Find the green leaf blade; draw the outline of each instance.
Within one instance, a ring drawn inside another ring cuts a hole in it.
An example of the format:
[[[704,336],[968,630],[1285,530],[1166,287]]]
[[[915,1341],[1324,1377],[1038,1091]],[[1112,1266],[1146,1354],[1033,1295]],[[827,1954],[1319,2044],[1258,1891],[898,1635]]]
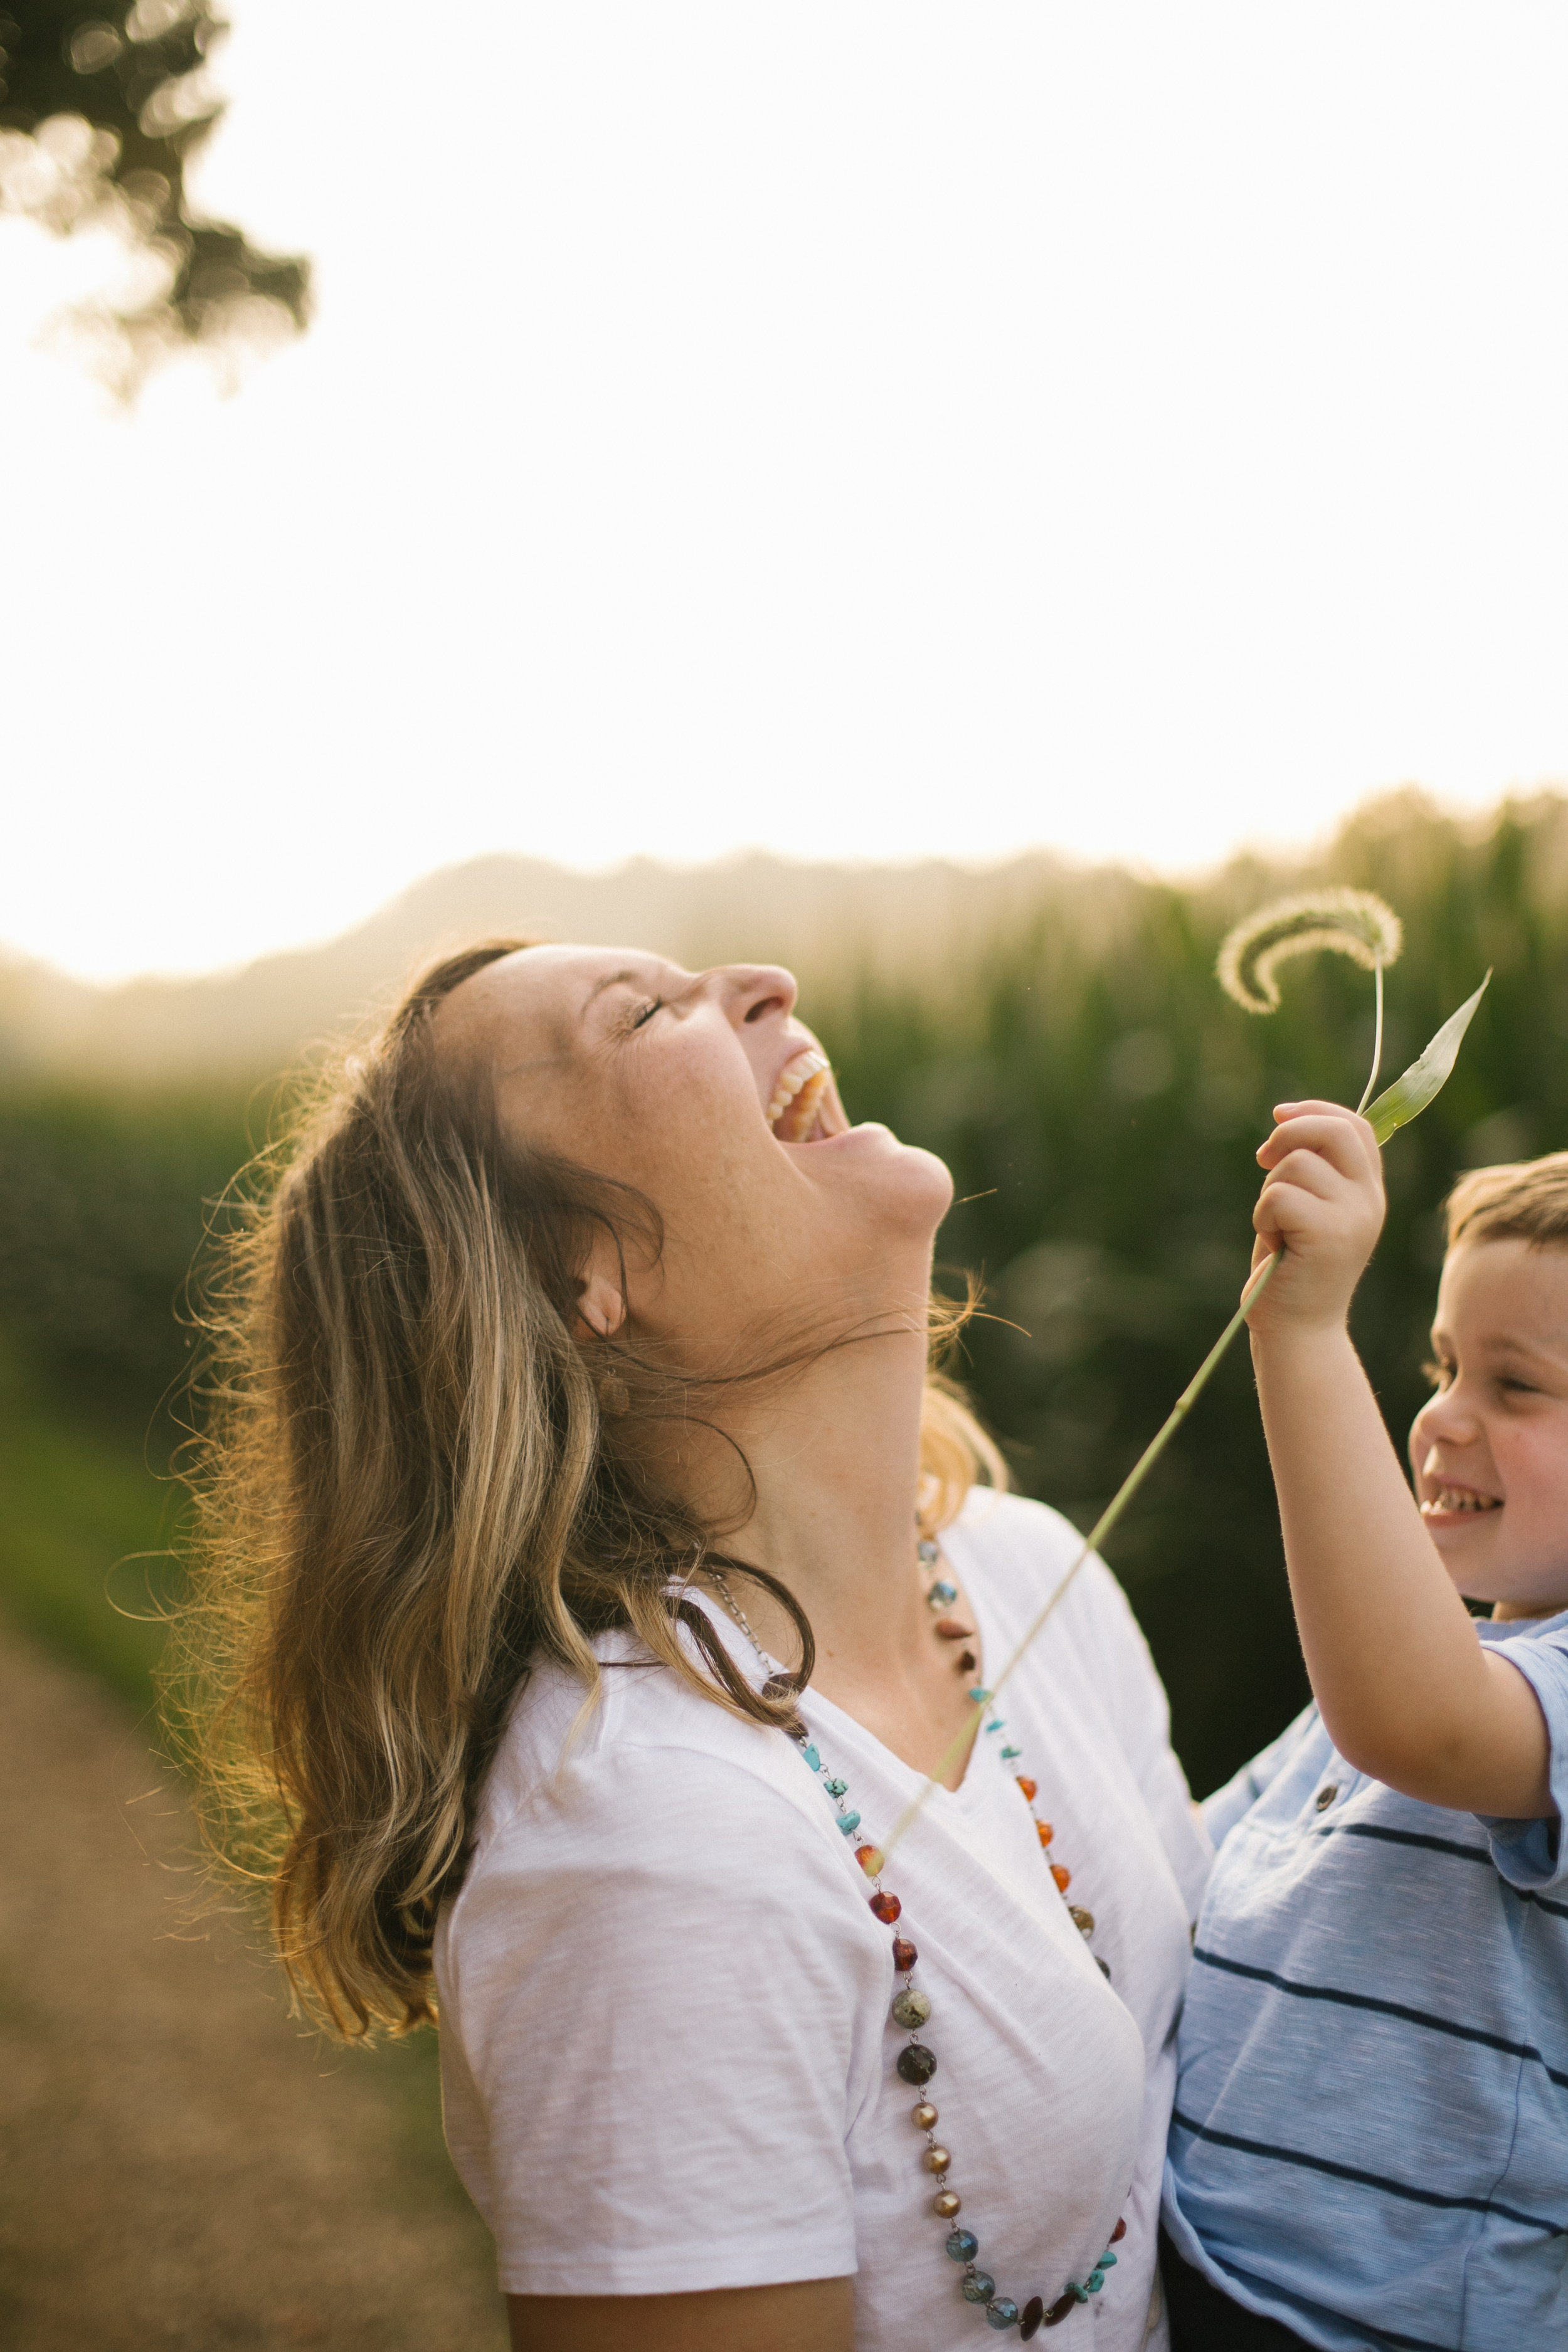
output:
[[[1365,1114],[1380,1148],[1402,1127],[1415,1118],[1435,1099],[1453,1070],[1462,1041],[1493,974],[1489,969],[1479,988],[1441,1027],[1415,1063],[1369,1107]]]

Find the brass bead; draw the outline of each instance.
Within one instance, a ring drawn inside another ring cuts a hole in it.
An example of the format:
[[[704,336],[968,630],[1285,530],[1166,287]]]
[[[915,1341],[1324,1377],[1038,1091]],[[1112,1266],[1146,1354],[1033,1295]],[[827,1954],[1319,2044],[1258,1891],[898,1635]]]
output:
[[[952,2160],[950,2152],[941,2146],[932,2146],[925,2152],[923,2162],[928,2170],[939,2176],[946,2173],[950,2168]]]
[[[921,2101],[911,2109],[911,2120],[916,2128],[923,2132],[933,2128],[939,2119],[939,2112],[936,2106],[928,2101]]]
[[[962,2199],[951,2190],[943,2190],[933,2199],[933,2210],[937,2216],[945,2220],[951,2220],[956,2217],[962,2210]]]

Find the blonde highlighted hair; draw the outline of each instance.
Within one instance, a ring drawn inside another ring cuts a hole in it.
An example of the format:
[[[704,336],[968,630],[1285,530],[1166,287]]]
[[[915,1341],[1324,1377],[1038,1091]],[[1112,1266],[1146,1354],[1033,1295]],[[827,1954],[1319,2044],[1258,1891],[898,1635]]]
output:
[[[375,1042],[324,1083],[289,1145],[264,1161],[208,1297],[187,1603],[165,1680],[165,1717],[196,1772],[213,1850],[269,1891],[277,1943],[300,2003],[345,2038],[432,2019],[431,1946],[438,1902],[461,1878],[479,1785],[520,1685],[535,1662],[554,1661],[597,1692],[596,1634],[628,1627],[651,1656],[721,1707],[787,1728],[814,1658],[810,1625],[782,1584],[719,1549],[719,1531],[652,1483],[634,1441],[650,1415],[700,1407],[701,1397],[619,1346],[574,1337],[578,1276],[595,1232],[656,1255],[662,1237],[652,1205],[625,1186],[503,1138],[483,1076],[455,1072],[432,1048],[432,1015],[454,987],[524,942],[497,940],[439,962],[415,985]],[[797,1673],[757,1694],[738,1673],[686,1587],[707,1561],[766,1585],[794,1618],[803,1654]],[[921,1415],[920,1510],[928,1531],[949,1523],[979,1476],[1005,1486],[1005,1466],[956,1388],[932,1370]],[[933,1344],[950,1339],[973,1309],[933,1305]],[[821,1350],[814,1346],[745,1376],[784,1373]]]
[[[1457,1182],[1446,1202],[1447,1244],[1451,1249],[1462,1242],[1520,1237],[1537,1245],[1568,1244],[1568,1152],[1555,1152],[1528,1162],[1501,1164],[1473,1171]]]

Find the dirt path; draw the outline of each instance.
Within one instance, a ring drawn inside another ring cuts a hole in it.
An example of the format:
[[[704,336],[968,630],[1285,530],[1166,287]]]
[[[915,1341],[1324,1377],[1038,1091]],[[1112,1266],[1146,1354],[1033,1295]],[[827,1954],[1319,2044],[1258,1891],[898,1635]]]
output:
[[[434,2135],[435,2080],[429,2053],[416,2046],[381,2055],[337,2054],[288,2021],[276,1973],[249,1938],[220,1920],[188,1940],[179,1926],[193,1834],[177,1785],[152,1761],[145,1734],[95,1685],[0,1628],[0,2339],[11,2352],[195,2352],[316,2346],[361,2352],[498,2352],[506,2337],[488,2237],[466,2203]]]

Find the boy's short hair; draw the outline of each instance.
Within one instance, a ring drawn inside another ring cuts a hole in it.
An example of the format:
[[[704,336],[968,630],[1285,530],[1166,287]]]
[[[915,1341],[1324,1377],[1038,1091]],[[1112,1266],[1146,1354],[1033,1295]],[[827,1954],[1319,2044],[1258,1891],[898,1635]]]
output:
[[[1568,1150],[1525,1162],[1499,1165],[1475,1170],[1459,1180],[1446,1201],[1447,1246],[1451,1250],[1461,1242],[1520,1237],[1538,1245],[1568,1244]]]

